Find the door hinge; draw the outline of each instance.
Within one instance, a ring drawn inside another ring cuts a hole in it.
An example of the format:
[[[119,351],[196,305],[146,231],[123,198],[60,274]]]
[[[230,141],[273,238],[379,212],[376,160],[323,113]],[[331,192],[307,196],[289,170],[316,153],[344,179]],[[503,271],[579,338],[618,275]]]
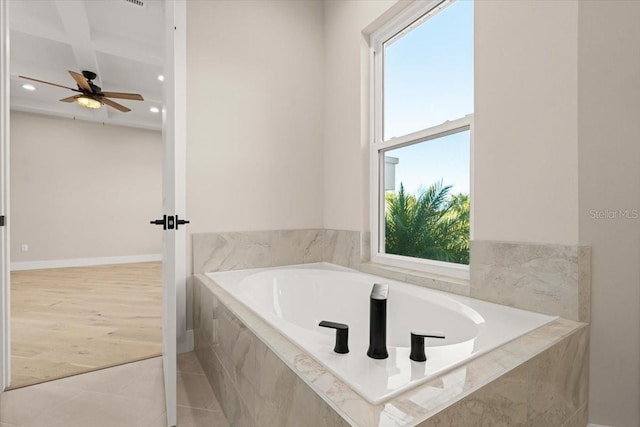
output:
[[[2,215],[0,217],[0,227],[5,226],[5,217],[6,216]]]

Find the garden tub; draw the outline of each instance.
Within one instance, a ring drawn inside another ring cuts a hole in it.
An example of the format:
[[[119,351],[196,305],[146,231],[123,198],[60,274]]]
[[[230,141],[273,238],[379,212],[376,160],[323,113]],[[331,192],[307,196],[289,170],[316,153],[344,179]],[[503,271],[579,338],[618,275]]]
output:
[[[556,317],[526,311],[386,279],[325,263],[294,266],[210,273],[206,274],[236,299],[306,352],[370,403],[378,404],[442,374],[556,319]],[[369,299],[373,283],[389,284],[387,307],[387,345],[389,358],[380,360],[371,359],[366,354],[369,343]],[[445,339],[428,339],[425,344],[426,362],[410,361],[410,332],[415,330],[436,330],[444,333]],[[335,331],[317,326],[323,320],[349,324],[349,354],[334,353]]]

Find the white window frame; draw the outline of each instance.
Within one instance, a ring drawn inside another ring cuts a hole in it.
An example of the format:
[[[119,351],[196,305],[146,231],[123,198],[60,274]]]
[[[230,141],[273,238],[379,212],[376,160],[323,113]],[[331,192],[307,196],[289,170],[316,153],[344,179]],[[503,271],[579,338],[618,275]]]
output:
[[[458,279],[469,280],[469,266],[460,264],[384,253],[385,217],[384,178],[384,154],[389,150],[440,138],[449,135],[470,130],[470,198],[472,202],[473,190],[473,114],[472,114],[431,127],[385,141],[383,139],[383,72],[384,64],[383,45],[389,40],[407,33],[451,4],[454,0],[433,0],[431,1],[416,1],[403,10],[370,36],[371,55],[370,60],[371,90],[370,133],[371,137],[370,150],[370,185],[371,261],[378,264],[393,266]],[[473,230],[473,202],[470,214],[471,238]]]

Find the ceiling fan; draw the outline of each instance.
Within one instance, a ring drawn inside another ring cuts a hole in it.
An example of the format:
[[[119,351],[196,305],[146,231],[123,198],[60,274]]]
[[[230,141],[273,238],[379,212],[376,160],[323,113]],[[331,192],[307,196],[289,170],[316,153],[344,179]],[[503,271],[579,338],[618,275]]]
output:
[[[145,100],[140,94],[113,92],[103,92],[101,88],[92,82],[97,76],[94,72],[84,70],[82,74],[72,71],[68,71],[77,84],[77,89],[37,79],[24,76],[18,76],[21,78],[37,82],[69,89],[80,94],[61,99],[59,100],[67,103],[76,102],[81,106],[86,108],[97,109],[105,104],[122,112],[128,112],[132,110],[107,98],[115,98],[139,101]]]

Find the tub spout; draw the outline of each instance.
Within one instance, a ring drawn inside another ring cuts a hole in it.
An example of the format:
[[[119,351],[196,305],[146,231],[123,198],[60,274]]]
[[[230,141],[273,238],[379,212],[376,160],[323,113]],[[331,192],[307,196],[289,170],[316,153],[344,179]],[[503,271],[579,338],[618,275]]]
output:
[[[388,354],[386,344],[386,332],[387,320],[386,311],[388,291],[388,284],[374,284],[370,297],[370,339],[369,347],[367,354],[370,358],[379,359],[384,359],[388,358]]]

